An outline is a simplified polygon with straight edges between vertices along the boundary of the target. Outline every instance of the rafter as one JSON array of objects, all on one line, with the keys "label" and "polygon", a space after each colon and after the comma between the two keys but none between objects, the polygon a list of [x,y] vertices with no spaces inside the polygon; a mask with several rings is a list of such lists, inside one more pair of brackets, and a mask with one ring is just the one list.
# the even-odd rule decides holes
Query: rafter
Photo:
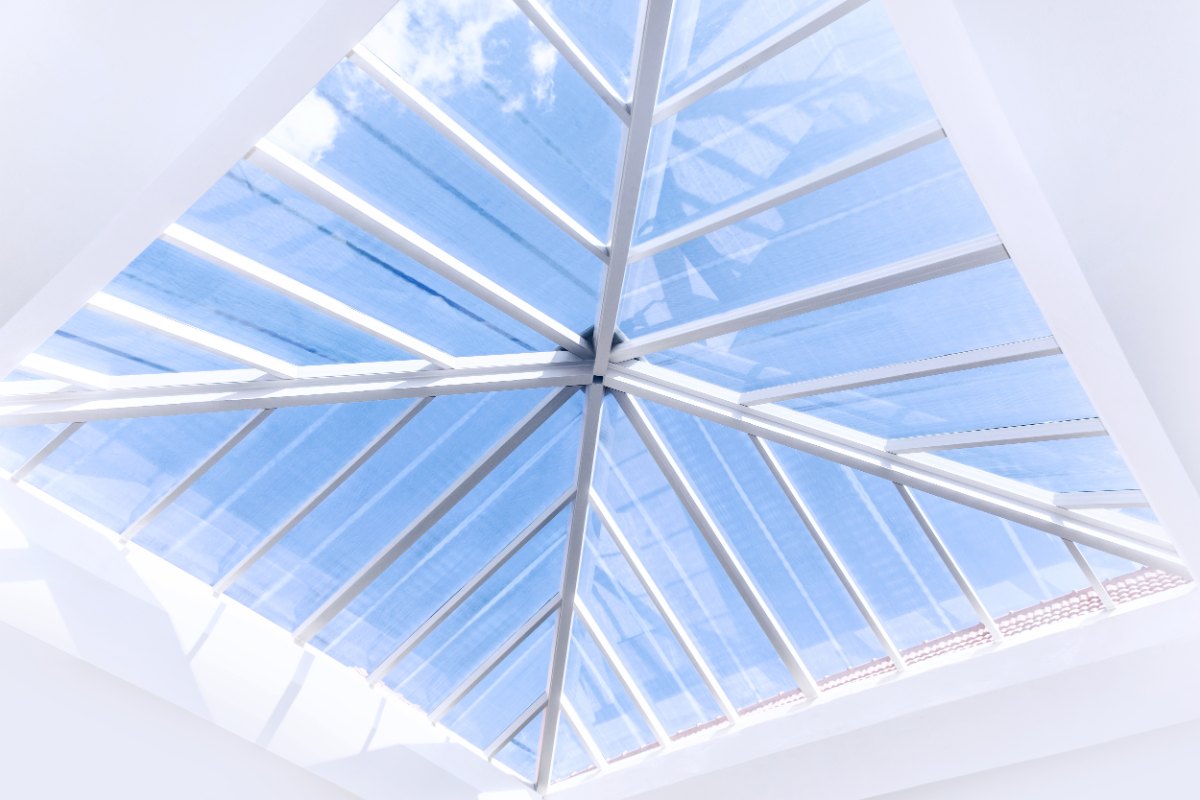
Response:
[{"label": "rafter", "polygon": [[544,691],[516,717],[484,750],[485,755],[490,759],[494,758],[496,754],[515,738],[518,733],[527,725],[546,707],[547,697]]},{"label": "rafter", "polygon": [[82,427],[83,423],[76,422],[67,425],[10,475],[10,479],[15,482],[23,480],[39,465],[62,445]]},{"label": "rafter", "polygon": [[884,448],[894,454],[931,452],[1011,444],[1016,444],[1108,435],[1106,429],[1098,418],[1081,419],[1036,423],[1016,426],[907,437],[887,440]]},{"label": "rafter", "polygon": [[1088,561],[1077,543],[1068,539],[1062,539],[1064,544],[1075,562],[1087,580],[1090,586],[1100,599],[1102,604],[1106,610],[1110,611],[1115,608],[1115,603],[1103,582]]}]

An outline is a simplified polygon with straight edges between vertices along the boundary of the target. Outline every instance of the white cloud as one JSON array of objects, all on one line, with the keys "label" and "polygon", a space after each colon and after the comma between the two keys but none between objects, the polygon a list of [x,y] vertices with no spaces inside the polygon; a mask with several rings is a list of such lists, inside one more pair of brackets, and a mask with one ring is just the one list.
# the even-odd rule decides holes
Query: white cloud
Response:
[{"label": "white cloud", "polygon": [[554,81],[553,74],[558,58],[558,53],[553,45],[545,41],[533,43],[529,50],[530,63],[535,76],[532,92],[539,104],[554,103]]},{"label": "white cloud", "polygon": [[337,112],[329,101],[310,91],[268,135],[269,139],[295,156],[311,164],[317,163],[333,144],[341,128],[341,121]]}]

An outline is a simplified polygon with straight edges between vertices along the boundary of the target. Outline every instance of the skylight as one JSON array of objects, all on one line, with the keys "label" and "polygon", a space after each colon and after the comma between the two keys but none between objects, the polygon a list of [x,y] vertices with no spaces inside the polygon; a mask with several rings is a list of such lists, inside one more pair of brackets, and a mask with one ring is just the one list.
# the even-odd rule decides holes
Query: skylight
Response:
[{"label": "skylight", "polygon": [[0,384],[0,467],[16,481],[146,548],[399,695],[539,791],[684,744],[699,730],[735,727],[931,661],[1174,588],[1190,580],[1021,279],[939,123],[881,6],[864,0],[759,5],[732,0],[402,2],[247,155]]}]

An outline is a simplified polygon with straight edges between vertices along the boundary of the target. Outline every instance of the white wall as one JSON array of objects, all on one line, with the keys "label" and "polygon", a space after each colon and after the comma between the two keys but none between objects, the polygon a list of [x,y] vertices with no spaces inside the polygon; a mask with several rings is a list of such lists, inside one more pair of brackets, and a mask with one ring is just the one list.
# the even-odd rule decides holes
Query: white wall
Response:
[{"label": "white wall", "polygon": [[129,800],[214,800],[259,800],[270,797],[287,797],[296,800],[334,800],[355,796],[251,743],[7,625],[0,623],[0,794],[14,798],[43,798],[120,797]]}]

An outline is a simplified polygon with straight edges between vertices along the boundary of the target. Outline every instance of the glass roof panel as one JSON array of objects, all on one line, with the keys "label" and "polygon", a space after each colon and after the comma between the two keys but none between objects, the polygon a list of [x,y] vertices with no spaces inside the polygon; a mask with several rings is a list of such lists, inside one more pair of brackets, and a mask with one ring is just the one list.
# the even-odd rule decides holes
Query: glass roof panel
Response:
[{"label": "glass roof panel", "polygon": [[410,359],[414,356],[398,348],[220,268],[162,241],[153,243],[105,289],[110,294],[298,365]]},{"label": "glass roof panel", "polygon": [[1021,443],[939,451],[938,456],[1056,492],[1097,491],[1137,489],[1137,484],[1111,438],[1104,436]]},{"label": "glass roof panel", "polygon": [[640,4],[639,0],[544,0],[543,4],[576,44],[583,50],[588,59],[605,77],[621,97],[628,99],[630,86],[630,76]]},{"label": "glass roof panel", "polygon": [[992,232],[992,225],[947,141],[939,141],[869,170],[629,265],[619,320],[627,337],[710,315],[957,244]]},{"label": "glass roof panel", "polygon": [[790,408],[875,435],[890,438],[1021,425],[1093,417],[1095,411],[1064,357],[1054,356],[1003,364],[832,393],[799,398],[785,403]]},{"label": "glass roof panel", "polygon": [[245,365],[210,353],[197,347],[154,333],[149,333],[146,329],[109,314],[84,307],[37,349],[37,354],[108,375],[118,376],[125,375],[208,370],[237,369]]},{"label": "glass roof panel", "polygon": [[396,422],[413,401],[398,400],[278,409],[137,535],[136,542],[210,584],[228,573],[265,538],[277,530],[379,434]]},{"label": "glass roof panel", "polygon": [[735,705],[745,707],[794,688],[794,683],[703,539],[628,421],[609,399],[603,422],[593,485],[688,630]]},{"label": "glass roof panel", "polygon": [[21,382],[33,380],[43,380],[42,376],[35,373],[19,369],[15,369],[6,374],[1,382]]},{"label": "glass roof panel", "polygon": [[801,18],[821,5],[824,0],[797,0],[785,3],[761,3],[750,0],[676,0],[672,15],[660,96],[667,97],[744,53],[790,23]]},{"label": "glass roof panel", "polygon": [[819,681],[885,655],[883,649],[822,554],[747,435],[661,406],[646,404],[662,433],[704,499],[706,505],[771,604],[810,671]]},{"label": "glass roof panel", "polygon": [[579,422],[583,399],[577,394],[431,529],[421,536],[400,558],[321,631],[314,643],[345,663],[373,670],[396,646],[489,561],[512,538],[530,524],[572,484],[579,443]]},{"label": "glass roof panel", "polygon": [[139,517],[214,451],[253,415],[248,411],[96,421],[82,426],[29,473],[28,482],[118,533]]},{"label": "glass roof panel", "polygon": [[551,772],[551,782],[557,782],[581,773],[593,767],[593,761],[583,746],[576,731],[565,715],[561,715],[558,727]]},{"label": "glass roof panel", "polygon": [[464,355],[554,349],[550,343],[497,310],[391,248],[243,160],[236,165],[181,217],[181,224],[248,257],[453,354]]},{"label": "glass roof panel", "polygon": [[654,127],[639,213],[639,238],[660,233],[801,176],[935,119],[882,6],[870,4],[855,11],[711,95],[692,104]]},{"label": "glass roof panel", "polygon": [[67,422],[43,425],[0,427],[0,469],[10,473],[15,472],[54,438],[62,430],[66,427]]},{"label": "glass roof panel", "polygon": [[469,4],[399,3],[367,37],[363,43],[417,90],[437,103],[493,152],[537,185],[552,201],[602,240],[606,238],[622,123],[510,0],[478,0]]},{"label": "glass roof panel", "polygon": [[592,613],[600,630],[610,643],[670,734],[693,729],[721,716],[722,712],[682,647],[654,605],[652,599],[594,512],[590,517],[578,592],[580,597]]},{"label": "glass roof panel", "polygon": [[545,690],[545,680],[549,664],[557,615],[553,614],[511,654],[497,665],[495,669],[446,714],[442,722],[457,734],[478,747],[486,747]]},{"label": "glass roof panel", "polygon": [[777,456],[850,573],[897,646],[903,650],[976,624],[978,619],[895,488],[888,482],[819,458],[782,447],[774,447]]},{"label": "glass roof panel", "polygon": [[649,355],[649,361],[740,391],[751,390],[1035,338],[1048,335],[1050,331],[1011,262],[1001,262],[804,314]]},{"label": "glass roof panel", "polygon": [[[286,122],[272,132],[272,140],[438,246],[577,331],[591,324],[601,269],[596,258],[416,116],[354,66],[345,61],[333,70],[292,114],[293,123]],[[319,131],[310,130],[304,119],[310,114],[328,118],[329,124]],[[306,133],[298,138],[289,132],[292,123]],[[305,139],[309,133],[322,133],[320,141]]]},{"label": "glass roof panel", "polygon": [[522,728],[511,741],[497,753],[495,758],[531,783],[535,780],[538,747],[545,714],[543,710],[533,717],[531,721]]},{"label": "glass roof panel", "polygon": [[292,630],[416,518],[510,427],[532,408],[541,391],[438,397],[416,416],[358,471],[252,566],[229,590],[230,596],[280,624]]},{"label": "glass roof panel", "polygon": [[921,492],[914,492],[920,506],[993,617],[1024,609],[1086,587],[1088,583],[1063,541],[1057,537],[1013,523],[1001,518]]},{"label": "glass roof panel", "polygon": [[633,700],[625,689],[592,636],[576,616],[572,632],[571,648],[566,667],[564,693],[606,759],[611,760],[638,750],[654,742],[654,737]]},{"label": "glass roof panel", "polygon": [[1086,560],[1100,579],[1105,582],[1120,578],[1144,569],[1142,565],[1114,554],[1084,545],[1078,545]]}]

